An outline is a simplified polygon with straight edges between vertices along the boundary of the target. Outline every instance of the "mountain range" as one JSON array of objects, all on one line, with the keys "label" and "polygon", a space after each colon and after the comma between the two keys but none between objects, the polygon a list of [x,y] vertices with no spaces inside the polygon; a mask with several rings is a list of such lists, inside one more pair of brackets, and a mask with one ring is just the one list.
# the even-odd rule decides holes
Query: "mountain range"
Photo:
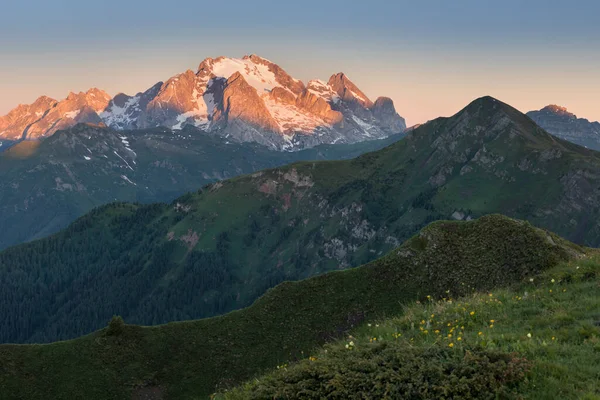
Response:
[{"label": "mountain range", "polygon": [[218,182],[178,198],[170,204],[112,204],[93,210],[56,235],[0,252],[1,282],[4,288],[1,306],[6,323],[0,331],[0,342],[41,342],[75,337],[101,327],[114,313],[133,323],[150,324],[212,316],[247,306],[271,287],[285,280],[296,280],[369,262],[400,244],[432,220],[451,218],[464,221],[494,212],[520,218],[552,230],[582,245],[600,244],[600,154],[552,136],[519,111],[489,96],[474,101],[451,118],[439,118],[411,130],[405,138],[385,148],[347,161],[302,162]]},{"label": "mountain range", "polygon": [[204,59],[196,71],[188,70],[133,96],[121,93],[112,98],[104,91],[94,88],[86,92],[70,93],[66,99],[58,101],[43,95],[30,105],[20,105],[0,119],[0,140],[14,141],[47,137],[62,129],[81,123],[102,124],[117,130],[130,130],[162,127],[179,130],[188,125],[240,142],[255,142],[279,150],[295,150],[315,146],[319,144],[352,143],[370,139],[376,139],[403,132],[406,127],[404,119],[397,114],[391,99],[381,96],[373,102],[343,73],[334,74],[328,81],[312,80],[306,83],[292,77],[275,63],[254,54],[240,59],[224,57]]},{"label": "mountain range", "polygon": [[0,249],[46,236],[66,227],[70,223],[94,207],[115,201],[128,201],[145,203],[158,202],[169,202],[185,193],[216,181],[301,160],[320,160],[351,158],[366,152],[382,148],[400,139],[403,135],[393,135],[385,139],[365,141],[353,144],[318,145],[312,148],[293,152],[276,151],[254,143],[236,143],[216,135],[208,135],[193,126],[185,126],[180,130],[155,128],[121,131],[95,125],[82,123],[60,131],[42,140],[18,142],[0,154],[0,226],[11,227],[0,231]]},{"label": "mountain range", "polygon": [[600,122],[591,122],[583,118],[579,118],[574,114],[570,113],[565,107],[554,105],[549,105],[538,111],[531,111],[526,114],[548,132],[558,137],[595,150],[600,150]]}]

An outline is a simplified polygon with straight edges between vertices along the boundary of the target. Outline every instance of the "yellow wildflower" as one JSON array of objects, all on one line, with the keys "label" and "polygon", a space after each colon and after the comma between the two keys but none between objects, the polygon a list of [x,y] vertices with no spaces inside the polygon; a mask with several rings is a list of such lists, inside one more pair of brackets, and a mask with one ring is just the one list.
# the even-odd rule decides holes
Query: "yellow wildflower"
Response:
[{"label": "yellow wildflower", "polygon": [[455,344],[451,343],[448,345],[450,348],[454,347],[454,345]]}]

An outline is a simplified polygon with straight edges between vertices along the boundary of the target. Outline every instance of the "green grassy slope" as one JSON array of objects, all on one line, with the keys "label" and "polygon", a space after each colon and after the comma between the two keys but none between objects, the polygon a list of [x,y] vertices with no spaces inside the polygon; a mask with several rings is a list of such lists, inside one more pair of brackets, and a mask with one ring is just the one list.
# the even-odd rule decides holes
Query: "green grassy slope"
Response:
[{"label": "green grassy slope", "polygon": [[319,160],[352,158],[366,152],[380,149],[400,139],[403,135],[396,135],[383,140],[341,145],[324,145],[297,152],[279,152],[251,143],[228,143],[226,139],[215,137],[191,127],[174,132],[162,128],[125,132],[85,125],[78,126],[62,131],[42,141],[23,141],[0,154],[0,226],[11,227],[0,232],[0,249],[49,235],[61,229],[94,207],[114,201],[165,202],[209,183],[266,168],[270,168],[301,160]]},{"label": "green grassy slope", "polygon": [[281,364],[277,370],[229,392],[223,392],[217,399],[297,399],[309,397],[334,399],[403,398],[437,399],[442,397],[463,398],[592,399],[600,398],[600,275],[600,258],[596,255],[590,258],[563,263],[512,287],[455,298],[453,290],[442,299],[435,297],[406,307],[402,316],[381,320],[369,320],[353,331],[343,340],[332,343],[319,350],[308,353],[304,360],[293,364]]},{"label": "green grassy slope", "polygon": [[485,291],[522,281],[565,261],[584,256],[587,250],[566,241],[553,234],[533,227],[528,223],[493,214],[470,222],[438,222],[431,224],[410,240],[381,259],[355,269],[333,272],[298,282],[285,282],[270,290],[250,307],[214,318],[149,327],[125,325],[121,334],[111,336],[105,329],[75,340],[43,345],[0,345],[0,392],[8,399],[26,398],[31,399],[119,399],[145,393],[154,393],[166,399],[183,399],[204,398],[218,390],[238,383],[270,368],[305,357],[319,345],[343,335],[363,322],[400,314],[406,304],[428,296],[443,297],[448,289],[457,296],[481,290]]},{"label": "green grassy slope", "polygon": [[529,118],[509,106],[489,97],[476,100],[452,118],[441,118],[415,129],[403,140],[377,151],[346,161],[301,162],[224,181],[183,196],[170,205],[136,206],[111,205],[95,211],[55,236],[0,253],[0,280],[6,288],[0,308],[8,323],[0,329],[0,342],[48,341],[75,337],[99,328],[114,314],[122,315],[129,322],[146,325],[212,316],[248,306],[268,289],[285,280],[296,280],[369,262],[399,245],[428,223],[440,219],[477,217],[493,212],[527,220],[584,245],[600,244],[600,154],[557,139],[540,129]]}]

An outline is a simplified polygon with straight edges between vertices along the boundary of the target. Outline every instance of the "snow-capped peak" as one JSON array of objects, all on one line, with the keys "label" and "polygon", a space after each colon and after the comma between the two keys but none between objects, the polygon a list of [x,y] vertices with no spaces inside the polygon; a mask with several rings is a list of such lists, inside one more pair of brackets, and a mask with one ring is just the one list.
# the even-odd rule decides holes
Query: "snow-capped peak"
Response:
[{"label": "snow-capped peak", "polygon": [[265,58],[252,54],[241,58],[221,57],[204,59],[196,71],[188,70],[133,96],[121,93],[112,98],[101,90],[93,88],[85,92],[71,93],[62,102],[38,100],[41,106],[23,106],[14,110],[16,116],[0,118],[0,138],[20,138],[24,131],[32,138],[49,135],[56,131],[80,122],[103,123],[115,129],[140,129],[161,126],[176,130],[191,125],[242,141],[254,141],[281,149],[295,149],[323,143],[349,143],[371,138],[384,137],[395,132],[404,121],[396,114],[391,100],[377,106],[342,73],[334,75],[328,81],[312,80],[306,85],[300,80],[292,77],[278,65]]}]

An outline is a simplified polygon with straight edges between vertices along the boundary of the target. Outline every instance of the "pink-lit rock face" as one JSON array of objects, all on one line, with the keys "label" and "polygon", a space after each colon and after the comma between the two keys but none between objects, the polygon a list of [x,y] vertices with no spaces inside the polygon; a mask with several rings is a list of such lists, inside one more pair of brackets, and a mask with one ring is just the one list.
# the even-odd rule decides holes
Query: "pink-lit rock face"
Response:
[{"label": "pink-lit rock face", "polygon": [[94,88],[85,93],[70,93],[66,99],[59,101],[43,96],[39,98],[31,105],[20,105],[6,116],[0,119],[0,137],[10,139],[37,139],[51,135],[58,130],[70,127],[78,123],[90,123],[99,124],[103,122],[98,114],[104,110],[110,101],[110,96],[105,92]]},{"label": "pink-lit rock face", "polygon": [[240,59],[224,57],[208,58],[201,62],[197,71],[188,70],[133,96],[121,93],[112,98],[102,90],[92,89],[85,93],[71,94],[61,102],[43,96],[33,104],[18,107],[0,120],[0,137],[13,140],[41,138],[78,123],[104,124],[118,130],[141,129],[162,126],[175,130],[191,125],[206,131],[213,131],[236,141],[254,141],[274,148],[287,150],[308,147],[323,143],[349,143],[370,139],[382,138],[405,130],[404,120],[396,113],[391,99],[381,98],[374,103],[343,73],[333,75],[327,83],[315,79],[306,84],[290,75],[277,64],[256,55],[249,55]]},{"label": "pink-lit rock face", "polygon": [[27,131],[28,127],[40,120],[46,115],[46,113],[56,106],[57,101],[46,96],[41,96],[33,103],[29,105],[19,105],[5,116],[0,118],[0,137],[11,140],[17,140],[23,138]]}]

